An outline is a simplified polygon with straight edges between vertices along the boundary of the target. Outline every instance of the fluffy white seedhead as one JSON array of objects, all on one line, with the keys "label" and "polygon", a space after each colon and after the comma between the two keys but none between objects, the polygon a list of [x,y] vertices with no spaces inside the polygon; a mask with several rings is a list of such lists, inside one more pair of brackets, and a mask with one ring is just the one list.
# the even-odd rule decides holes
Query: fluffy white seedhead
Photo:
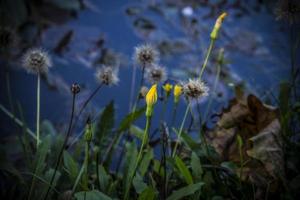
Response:
[{"label": "fluffy white seedhead", "polygon": [[143,44],[145,45],[140,45],[136,47],[135,46],[135,50],[133,58],[136,63],[143,67],[145,67],[155,63],[159,61],[159,53],[152,45],[148,44]]},{"label": "fluffy white seedhead", "polygon": [[24,54],[23,58],[23,62],[22,64],[25,69],[30,73],[38,74],[39,73],[43,74],[47,73],[52,64],[51,60],[47,52],[41,49],[30,49]]},{"label": "fluffy white seedhead", "polygon": [[103,66],[97,70],[95,74],[96,78],[99,82],[104,84],[107,85],[116,85],[119,81],[118,74],[118,70],[108,66]]},{"label": "fluffy white seedhead", "polygon": [[144,99],[147,94],[149,90],[146,86],[142,86],[139,93],[139,98],[141,98],[142,99],[143,97]]},{"label": "fluffy white seedhead", "polygon": [[187,83],[183,85],[183,91],[186,96],[192,99],[196,99],[201,98],[207,96],[208,96],[209,89],[205,84],[205,83],[198,79],[190,79]]},{"label": "fluffy white seedhead", "polygon": [[159,65],[153,64],[155,65],[151,65],[151,67],[147,68],[146,73],[146,78],[151,84],[155,84],[164,82],[167,78],[167,73],[165,68]]}]

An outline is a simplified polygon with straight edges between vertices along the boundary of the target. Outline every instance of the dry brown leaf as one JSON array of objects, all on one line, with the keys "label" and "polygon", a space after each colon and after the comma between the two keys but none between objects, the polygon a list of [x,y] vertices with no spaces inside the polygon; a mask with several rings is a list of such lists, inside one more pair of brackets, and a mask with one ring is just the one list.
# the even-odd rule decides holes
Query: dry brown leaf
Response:
[{"label": "dry brown leaf", "polygon": [[244,180],[248,180],[260,187],[267,184],[271,180],[278,179],[284,177],[283,172],[283,155],[280,134],[280,126],[277,109],[267,105],[264,105],[255,95],[250,95],[246,98],[236,98],[230,101],[230,104],[228,108],[223,110],[217,123],[215,128],[207,134],[209,142],[222,157],[224,161],[233,161],[239,165],[241,161],[239,151],[236,140],[236,135],[239,134],[243,141],[243,146],[242,151],[244,164],[245,163],[242,176]]}]

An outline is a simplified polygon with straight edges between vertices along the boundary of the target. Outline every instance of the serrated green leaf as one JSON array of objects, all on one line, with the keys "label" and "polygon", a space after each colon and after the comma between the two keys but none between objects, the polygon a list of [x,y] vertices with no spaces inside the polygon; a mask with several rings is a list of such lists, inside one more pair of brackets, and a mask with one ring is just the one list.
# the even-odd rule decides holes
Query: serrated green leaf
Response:
[{"label": "serrated green leaf", "polygon": [[144,176],[148,169],[150,163],[153,158],[153,149],[148,149],[144,156],[143,157],[143,158],[139,166],[139,171],[142,177]]},{"label": "serrated green leaf", "polygon": [[140,194],[148,187],[146,183],[145,184],[141,176],[137,173],[134,178],[133,180],[133,184],[135,189],[138,194]]},{"label": "serrated green leaf", "polygon": [[[191,135],[190,137],[186,132],[182,131],[181,136],[181,138],[186,146],[187,147],[191,150],[196,150],[201,148],[201,144],[196,142],[195,141],[192,137],[191,139]],[[178,135],[179,135],[179,131],[177,129],[173,128],[173,131]]]},{"label": "serrated green leaf", "polygon": [[95,134],[96,137],[98,142],[101,143],[103,139],[104,138],[111,133],[111,131],[114,126],[114,115],[115,111],[114,107],[114,103],[112,100],[105,108],[101,115],[97,124],[97,126]]},{"label": "serrated green leaf", "polygon": [[195,177],[199,180],[200,180],[203,173],[203,171],[200,159],[199,158],[196,154],[195,152],[192,152],[191,158],[191,162],[192,172]]},{"label": "serrated green leaf", "polygon": [[64,165],[67,170],[69,174],[70,179],[73,183],[75,181],[77,176],[79,172],[79,167],[77,163],[71,156],[67,151],[64,151],[63,155]]},{"label": "serrated green leaf", "polygon": [[125,117],[121,122],[119,126],[119,127],[118,131],[121,132],[126,130],[130,128],[131,124],[135,121],[143,114],[144,114],[144,113],[146,109],[146,107],[143,107],[131,113],[126,116]]},{"label": "serrated green leaf", "polygon": [[176,165],[180,172],[183,176],[187,184],[193,184],[193,179],[191,174],[184,162],[177,156],[175,158]]},{"label": "serrated green leaf", "polygon": [[125,172],[124,177],[125,185],[125,189],[129,188],[130,186],[130,178],[132,177],[135,170],[135,166],[137,161],[138,152],[137,151],[135,142],[130,142],[132,143],[126,143],[126,150],[125,165],[125,169],[124,167]]},{"label": "serrated green leaf", "polygon": [[129,130],[131,134],[132,134],[136,137],[142,141],[144,132],[144,130],[134,125],[131,125],[130,128],[130,130]]},{"label": "serrated green leaf", "polygon": [[75,193],[75,196],[76,200],[101,200],[99,199],[104,200],[111,200],[113,199],[103,193],[97,190],[93,190],[91,191],[84,191]]},{"label": "serrated green leaf", "polygon": [[36,157],[38,159],[35,162],[36,169],[35,170],[35,174],[39,176],[43,173],[42,172],[46,166],[45,161],[46,157],[51,145],[51,136],[49,135],[42,139],[42,141],[38,149]]},{"label": "serrated green leaf", "polygon": [[151,187],[148,187],[139,195],[138,200],[154,200],[156,195],[156,194],[155,190]]},{"label": "serrated green leaf", "polygon": [[[52,168],[47,171],[46,172],[44,176],[45,177],[44,180],[48,183],[46,184],[39,184],[38,195],[43,196],[45,195],[50,183],[51,179],[54,174],[54,168],[53,170]],[[56,172],[52,185],[53,188],[55,188],[59,179],[61,175],[60,171],[56,171]]]},{"label": "serrated green leaf", "polygon": [[101,164],[98,169],[99,171],[99,176],[100,188],[102,191],[106,191],[106,189],[107,189],[109,185],[110,176],[106,171],[105,169]]},{"label": "serrated green leaf", "polygon": [[171,196],[168,197],[167,200],[178,200],[191,195],[195,193],[196,192],[201,189],[204,184],[203,182],[199,182],[199,183],[189,185],[178,190],[176,190],[173,192],[172,192]]}]

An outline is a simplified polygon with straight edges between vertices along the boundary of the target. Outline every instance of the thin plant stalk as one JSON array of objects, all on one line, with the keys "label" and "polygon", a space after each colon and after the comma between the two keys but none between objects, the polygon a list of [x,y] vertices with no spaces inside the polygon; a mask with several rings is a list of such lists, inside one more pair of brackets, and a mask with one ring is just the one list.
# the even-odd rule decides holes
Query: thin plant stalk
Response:
[{"label": "thin plant stalk", "polygon": [[[97,93],[101,88],[103,85],[103,83],[101,83],[101,85],[100,83],[98,87],[97,85],[97,87],[87,99],[82,106],[79,111],[77,116],[76,117],[76,118],[80,118],[79,117],[82,113],[84,109],[85,109],[88,104]],[[75,122],[74,124],[76,124]],[[77,120],[76,121],[77,123]]]},{"label": "thin plant stalk", "polygon": [[80,181],[85,169],[85,165],[83,163],[80,170],[80,171],[77,177],[76,178],[75,182],[72,188],[72,193],[73,195],[79,183],[79,181]]},{"label": "thin plant stalk", "polygon": [[84,175],[83,184],[85,189],[88,190],[88,167],[89,157],[90,143],[88,142],[86,142],[85,147],[85,152],[84,167]]},{"label": "thin plant stalk", "polygon": [[138,89],[138,91],[134,104],[132,111],[133,112],[135,112],[137,105],[138,104],[140,99],[139,96],[140,89],[141,89],[144,83],[145,69],[145,63],[142,67],[142,75]]},{"label": "thin plant stalk", "polygon": [[40,73],[38,73],[37,78],[37,102],[36,107],[37,105],[36,111],[37,109],[36,118],[36,128],[37,144],[37,150],[40,144],[40,81],[41,77]]},{"label": "thin plant stalk", "polygon": [[190,109],[190,104],[189,102],[186,108],[186,110],[182,121],[178,135],[178,138],[175,144],[174,148],[172,152],[172,157],[175,157],[177,148],[178,148],[179,140],[181,140],[181,136],[185,122]]},{"label": "thin plant stalk", "polygon": [[162,153],[161,162],[162,164],[160,164],[158,172],[160,175],[162,165],[163,165],[164,172],[163,179],[163,195],[162,193],[163,199],[166,199],[167,178],[166,171],[167,173],[166,160],[166,152],[168,145],[168,140],[166,130],[166,124],[162,122],[161,125],[161,133],[162,149]]},{"label": "thin plant stalk", "polygon": [[177,110],[178,106],[178,102],[177,101],[174,105],[172,115],[171,125],[170,126],[172,127],[176,119]]},{"label": "thin plant stalk", "polygon": [[[142,76],[140,82],[140,84],[138,88],[138,92],[131,112],[135,112],[140,99],[139,96],[140,89],[141,89],[144,83],[144,82],[145,66],[146,68],[145,64],[143,64],[142,69]],[[117,174],[119,170],[122,162],[122,158],[124,153],[125,153],[125,145],[122,145],[122,149],[120,153],[120,158],[119,158],[117,163],[116,166],[116,172]],[[125,142],[129,140],[130,140],[130,136],[127,130],[126,137],[125,135],[126,140]],[[135,80],[135,75],[134,78]]]},{"label": "thin plant stalk", "polygon": [[208,60],[211,54],[213,47],[214,47],[215,39],[211,39],[210,42],[209,48],[208,48],[206,56],[203,64],[199,75],[199,79],[201,79],[203,74],[208,62]]},{"label": "thin plant stalk", "polygon": [[10,118],[18,125],[23,128],[25,128],[25,130],[30,136],[36,140],[37,140],[36,135],[33,131],[26,127],[26,125],[18,118],[11,112],[2,105],[0,103],[0,110],[4,113]]},{"label": "thin plant stalk", "polygon": [[[221,69],[221,64],[218,64],[217,67],[217,73],[214,83],[212,93],[216,93],[215,92],[217,88],[217,85],[219,81]],[[202,126],[201,124],[201,128],[205,122],[206,124],[207,116],[208,118],[208,113],[210,109],[212,102],[213,99],[211,95],[209,98],[208,104],[206,108],[204,116]]]},{"label": "thin plant stalk", "polygon": [[[73,125],[70,132],[72,133],[72,129],[73,130],[75,129],[79,119],[82,113],[86,107],[92,99],[98,92],[101,88],[102,88],[103,84],[102,82],[91,94],[84,103],[80,109],[78,113],[75,118]],[[70,146],[72,146],[81,136],[84,132],[83,130],[73,141]]]},{"label": "thin plant stalk", "polygon": [[132,103],[134,100],[134,90],[135,86],[136,76],[137,67],[135,66],[134,65],[131,81],[130,95],[129,108],[129,112],[131,111],[132,107]]},{"label": "thin plant stalk", "polygon": [[100,191],[101,187],[100,189],[101,186],[100,181],[99,166],[99,161],[100,157],[99,152],[98,150],[96,153],[96,159],[95,157],[96,161],[96,172],[97,180],[98,188]]},{"label": "thin plant stalk", "polygon": [[143,150],[146,144],[147,144],[148,138],[149,128],[150,130],[151,117],[147,117],[146,122],[146,126],[145,128],[143,137],[142,142],[138,155],[133,172],[134,173],[130,174],[129,183],[127,188],[126,189],[124,199],[127,200],[128,198],[129,193],[131,186],[131,184],[134,178],[140,162],[142,158]]},{"label": "thin plant stalk", "polygon": [[[70,120],[67,133],[64,139],[63,144],[61,148],[59,153],[58,158],[56,161],[56,163],[55,167],[54,172],[51,178],[50,185],[52,186],[54,180],[59,166],[62,158],[63,153],[68,141],[69,137],[71,133],[71,130],[73,122],[74,115],[75,109],[75,105],[76,95],[77,94],[73,93],[72,101],[72,105],[71,114]],[[44,198],[44,200],[46,200],[47,199],[49,194],[52,187],[48,187],[46,194]]]},{"label": "thin plant stalk", "polygon": [[162,165],[159,166],[159,174],[161,170],[161,166],[163,165],[164,172],[163,181],[163,199],[166,199],[166,149],[168,145],[167,142],[165,129],[164,122],[164,116],[166,109],[167,104],[168,96],[166,95],[163,102],[163,109],[161,115],[160,124],[161,122],[161,144],[162,142],[161,149],[161,161]]}]

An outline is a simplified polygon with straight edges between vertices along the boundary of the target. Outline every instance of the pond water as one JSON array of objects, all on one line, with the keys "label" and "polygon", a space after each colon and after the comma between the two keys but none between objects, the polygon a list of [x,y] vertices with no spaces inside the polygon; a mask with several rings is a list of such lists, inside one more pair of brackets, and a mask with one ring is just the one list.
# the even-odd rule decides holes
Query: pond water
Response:
[{"label": "pond water", "polygon": [[[79,104],[98,86],[94,78],[95,68],[100,66],[104,62],[118,62],[120,66],[120,81],[117,86],[103,87],[93,100],[89,110],[95,114],[113,99],[116,106],[116,118],[118,123],[129,111],[131,81],[134,65],[131,59],[135,46],[146,42],[154,44],[162,53],[160,63],[167,67],[168,73],[172,79],[187,80],[190,74],[198,72],[209,43],[209,34],[217,16],[223,11],[227,11],[229,15],[224,22],[220,36],[216,43],[216,50],[224,46],[226,59],[226,64],[223,69],[223,73],[214,100],[212,112],[217,112],[224,106],[233,95],[233,85],[243,83],[247,90],[265,99],[270,98],[270,93],[276,95],[279,83],[283,80],[288,79],[290,71],[290,59],[288,31],[288,23],[276,20],[273,11],[275,6],[271,3],[262,4],[255,0],[250,4],[243,1],[227,1],[223,4],[218,1],[207,1],[210,3],[198,3],[194,0],[187,4],[182,1],[132,1],[126,0],[110,1],[88,0],[84,10],[78,12],[77,17],[59,25],[54,24],[46,29],[42,34],[40,43],[43,48],[48,50],[53,60],[53,67],[50,72],[48,84],[43,80],[42,85],[41,110],[42,119],[48,119],[59,127],[65,125],[70,114],[71,95],[69,93],[69,87],[73,82],[81,83],[82,91],[79,96]],[[34,130],[36,93],[35,77],[21,70],[10,70],[10,76],[13,98],[21,104],[27,124]],[[215,62],[210,62],[203,79],[212,87],[216,72]],[[66,46],[56,52],[53,51],[62,37],[69,32],[71,39]],[[183,100],[179,107],[177,123],[181,122],[186,103]],[[0,103],[9,108],[6,92],[1,92]],[[2,68],[1,77],[1,91],[6,91],[5,74]],[[1,124],[11,123],[1,112]],[[141,72],[137,67],[137,81],[141,76]],[[172,102],[168,106],[168,112],[172,109]],[[58,88],[50,90],[49,84]],[[162,110],[161,105],[157,105],[157,111]],[[12,62],[12,65],[19,65],[20,62]],[[205,100],[199,105],[204,107]],[[138,122],[142,128],[142,122]],[[8,62],[3,60],[2,64]]]}]

